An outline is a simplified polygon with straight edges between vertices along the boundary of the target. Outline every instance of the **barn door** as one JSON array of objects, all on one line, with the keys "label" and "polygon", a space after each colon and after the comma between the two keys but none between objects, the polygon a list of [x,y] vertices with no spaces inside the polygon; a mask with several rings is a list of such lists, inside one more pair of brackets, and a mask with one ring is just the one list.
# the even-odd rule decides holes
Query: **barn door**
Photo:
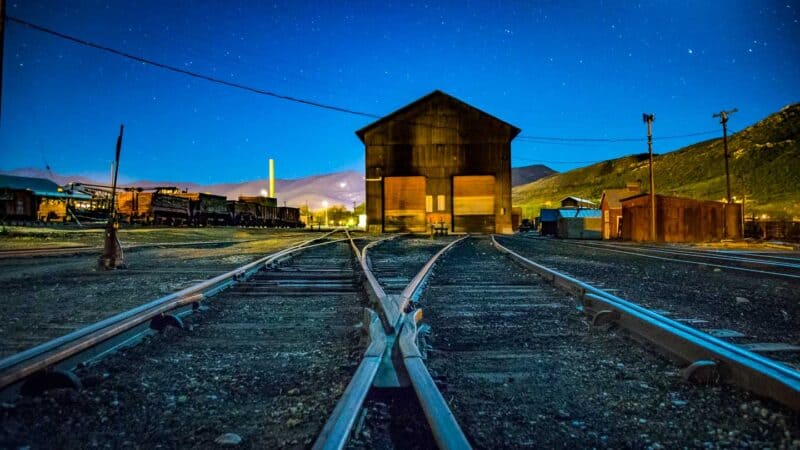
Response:
[{"label": "barn door", "polygon": [[468,232],[491,233],[495,232],[495,177],[490,175],[483,175],[479,176],[453,176],[453,198],[454,232]]},{"label": "barn door", "polygon": [[426,232],[425,213],[426,201],[425,197],[426,187],[425,177],[421,176],[411,177],[385,177],[384,182],[384,232]]}]

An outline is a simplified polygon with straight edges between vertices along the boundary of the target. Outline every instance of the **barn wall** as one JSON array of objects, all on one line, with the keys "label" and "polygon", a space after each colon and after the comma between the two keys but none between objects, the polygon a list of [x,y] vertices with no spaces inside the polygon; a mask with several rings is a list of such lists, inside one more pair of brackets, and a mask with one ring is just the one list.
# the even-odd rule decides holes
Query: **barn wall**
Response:
[{"label": "barn wall", "polygon": [[[386,177],[421,176],[426,178],[426,194],[432,197],[434,211],[426,211],[424,221],[428,224],[441,221],[450,222],[450,230],[511,232],[511,187],[510,142],[513,137],[511,127],[474,110],[469,109],[446,97],[434,97],[401,113],[384,123],[367,130],[363,136],[366,148],[366,170],[367,222],[369,231],[390,231],[393,227],[386,224]],[[456,227],[453,212],[453,177],[463,175],[490,175],[494,177],[494,226],[489,230],[483,220],[473,225],[467,224]],[[439,210],[437,199],[442,194],[445,199],[445,207]]]}]

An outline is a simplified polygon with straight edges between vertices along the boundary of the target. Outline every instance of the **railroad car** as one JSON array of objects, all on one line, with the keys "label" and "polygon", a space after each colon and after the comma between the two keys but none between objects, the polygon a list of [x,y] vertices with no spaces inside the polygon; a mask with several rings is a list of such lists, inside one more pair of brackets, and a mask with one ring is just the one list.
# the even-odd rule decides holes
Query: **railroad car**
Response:
[{"label": "railroad car", "polygon": [[226,197],[222,196],[204,193],[180,192],[171,195],[189,199],[190,203],[190,218],[189,222],[193,225],[225,225],[231,223],[231,215],[228,209],[227,201]]},{"label": "railroad car", "polygon": [[122,219],[130,222],[178,225],[190,222],[190,199],[179,196],[180,192],[177,188],[155,188],[156,192],[123,192],[117,194],[117,210]]},{"label": "railroad car", "polygon": [[300,220],[300,212],[299,208],[291,207],[278,207],[278,221],[275,226],[292,228],[303,227],[304,225]]}]

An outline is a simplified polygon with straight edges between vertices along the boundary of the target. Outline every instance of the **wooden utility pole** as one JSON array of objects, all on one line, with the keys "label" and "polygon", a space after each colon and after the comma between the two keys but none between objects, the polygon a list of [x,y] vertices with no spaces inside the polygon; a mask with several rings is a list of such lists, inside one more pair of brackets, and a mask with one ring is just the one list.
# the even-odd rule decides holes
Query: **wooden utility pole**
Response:
[{"label": "wooden utility pole", "polygon": [[653,161],[652,138],[652,124],[655,119],[655,115],[651,114],[643,113],[643,122],[647,123],[648,137],[649,165],[650,201],[650,241],[657,241],[656,230],[656,211],[655,198],[654,175]]},{"label": "wooden utility pole", "polygon": [[729,205],[732,201],[731,194],[729,170],[729,157],[727,141],[727,123],[730,115],[738,111],[739,110],[736,108],[726,111],[722,111],[711,116],[715,118],[720,118],[720,122],[723,127],[723,140],[725,163],[726,185],[726,198]]}]

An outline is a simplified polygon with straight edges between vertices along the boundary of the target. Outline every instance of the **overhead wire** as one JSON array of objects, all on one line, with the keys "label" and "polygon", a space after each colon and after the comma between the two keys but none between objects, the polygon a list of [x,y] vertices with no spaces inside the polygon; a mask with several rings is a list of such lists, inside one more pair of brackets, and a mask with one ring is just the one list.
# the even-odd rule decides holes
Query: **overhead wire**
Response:
[{"label": "overhead wire", "polygon": [[[353,115],[375,119],[381,119],[382,115],[352,109],[335,105],[279,93],[268,90],[226,80],[160,62],[60,32],[10,15],[6,15],[6,20],[26,27],[47,34],[85,46],[176,73],[250,92],[300,104]],[[613,138],[535,136],[519,135],[515,138],[519,142],[526,142],[543,145],[576,145],[629,142],[641,142],[646,141],[647,137]],[[653,141],[685,138],[718,133],[718,129],[677,135],[654,137]],[[417,123],[409,121],[395,120],[416,125],[424,125],[434,128],[457,129],[453,127]],[[557,162],[566,164],[571,162]]]}]

